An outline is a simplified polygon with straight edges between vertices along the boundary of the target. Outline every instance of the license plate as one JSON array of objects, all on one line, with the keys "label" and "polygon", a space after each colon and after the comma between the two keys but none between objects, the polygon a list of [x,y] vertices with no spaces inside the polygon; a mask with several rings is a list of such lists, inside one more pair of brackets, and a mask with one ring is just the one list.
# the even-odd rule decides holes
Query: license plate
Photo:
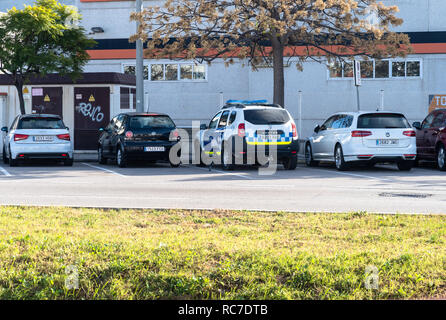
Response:
[{"label": "license plate", "polygon": [[397,139],[377,139],[376,141],[376,145],[397,145],[399,144],[399,140]]},{"label": "license plate", "polygon": [[165,147],[145,147],[144,150],[146,152],[163,152],[165,151]]},{"label": "license plate", "polygon": [[260,139],[262,140],[273,141],[277,141],[279,139],[279,135],[259,135]]},{"label": "license plate", "polygon": [[33,139],[36,142],[44,142],[53,141],[54,139],[54,137],[52,136],[34,136]]}]

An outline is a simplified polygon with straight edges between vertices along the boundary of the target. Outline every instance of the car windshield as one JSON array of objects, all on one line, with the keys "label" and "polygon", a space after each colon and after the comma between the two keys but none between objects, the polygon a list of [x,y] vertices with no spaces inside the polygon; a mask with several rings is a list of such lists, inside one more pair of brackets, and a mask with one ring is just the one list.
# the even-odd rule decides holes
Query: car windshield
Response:
[{"label": "car windshield", "polygon": [[169,116],[132,116],[130,118],[129,125],[130,129],[139,130],[158,128],[162,128],[171,129],[175,128],[175,125]]},{"label": "car windshield", "polygon": [[378,129],[405,128],[409,128],[410,124],[404,116],[400,114],[394,114],[390,113],[386,114],[380,113],[375,114],[365,114],[358,117],[358,123],[357,128]]},{"label": "car windshield", "polygon": [[62,120],[58,118],[50,117],[32,117],[28,118],[22,118],[19,122],[17,128],[20,129],[65,129],[65,126]]},{"label": "car windshield", "polygon": [[259,125],[266,124],[282,124],[287,123],[290,119],[288,114],[285,110],[281,109],[253,109],[251,110],[244,110],[244,116],[246,121],[255,124]]}]

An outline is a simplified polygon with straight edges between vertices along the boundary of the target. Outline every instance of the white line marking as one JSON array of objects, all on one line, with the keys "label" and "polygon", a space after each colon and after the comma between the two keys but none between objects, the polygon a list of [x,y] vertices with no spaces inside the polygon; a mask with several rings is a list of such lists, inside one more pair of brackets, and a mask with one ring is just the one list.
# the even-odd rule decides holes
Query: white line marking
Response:
[{"label": "white line marking", "polygon": [[395,180],[383,178],[376,177],[364,175],[358,174],[348,173],[344,172],[334,171],[313,168],[311,169],[323,172],[332,173],[336,174],[352,176],[364,178],[378,180],[389,182],[395,182]]},{"label": "white line marking", "polygon": [[9,172],[2,167],[0,167],[0,171],[6,176],[12,176]]},{"label": "white line marking", "polygon": [[255,180],[255,179],[248,176],[243,175],[230,172],[221,171],[213,168],[209,171],[209,169],[209,168],[200,167],[194,166],[187,166],[189,167],[204,170],[208,171],[208,172],[215,172],[226,175],[232,175],[240,177],[246,179],[251,180]]},{"label": "white line marking", "polygon": [[110,173],[123,177],[128,177],[126,176],[111,170],[97,166],[92,165],[87,163],[81,163],[83,164],[90,167],[100,170]]}]

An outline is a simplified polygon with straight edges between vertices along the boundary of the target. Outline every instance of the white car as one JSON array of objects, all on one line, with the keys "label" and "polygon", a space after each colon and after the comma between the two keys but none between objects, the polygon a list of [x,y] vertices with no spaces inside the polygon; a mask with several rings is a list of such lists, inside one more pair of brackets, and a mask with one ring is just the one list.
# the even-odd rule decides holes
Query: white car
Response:
[{"label": "white car", "polygon": [[222,165],[223,169],[230,170],[234,168],[234,164],[251,164],[258,163],[262,164],[263,160],[259,158],[263,151],[265,156],[277,158],[278,163],[282,163],[286,170],[294,170],[297,165],[297,155],[299,148],[297,129],[293,119],[287,110],[276,104],[268,104],[266,100],[228,100],[221,110],[213,117],[208,126],[203,124],[194,139],[194,149],[201,152],[197,153],[211,155],[217,159],[209,162]]},{"label": "white car", "polygon": [[57,115],[39,114],[18,115],[9,129],[3,126],[2,131],[6,132],[3,142],[3,161],[11,166],[16,166],[19,160],[38,159],[51,159],[63,161],[66,166],[73,166],[73,146],[68,129],[64,124],[61,118]]},{"label": "white car", "polygon": [[316,166],[321,161],[334,162],[338,170],[346,170],[350,164],[356,162],[365,162],[372,166],[377,163],[388,162],[396,162],[400,170],[407,171],[413,167],[416,156],[416,134],[403,114],[392,112],[378,112],[341,112],[330,117],[322,125],[315,128],[315,133],[308,140],[305,145],[305,159],[307,166]]}]

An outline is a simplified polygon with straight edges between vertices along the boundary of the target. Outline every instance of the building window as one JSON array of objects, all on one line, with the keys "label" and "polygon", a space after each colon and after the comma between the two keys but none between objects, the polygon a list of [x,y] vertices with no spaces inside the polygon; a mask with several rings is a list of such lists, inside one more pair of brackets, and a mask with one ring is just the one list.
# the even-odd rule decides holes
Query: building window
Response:
[{"label": "building window", "polygon": [[[396,60],[368,60],[366,61],[360,61],[361,69],[361,78],[366,79],[378,79],[401,78],[414,78],[421,77],[421,60],[415,60],[400,61]],[[351,62],[335,62],[329,66],[329,75],[330,79],[353,79],[353,68]]]},{"label": "building window", "polygon": [[120,109],[135,109],[136,105],[136,88],[122,87],[120,89]]},{"label": "building window", "polygon": [[[136,67],[133,65],[124,65],[124,72],[125,74],[129,74],[136,75]],[[144,66],[144,79],[148,79],[148,66]]]},{"label": "building window", "polygon": [[120,109],[130,109],[130,93],[129,89],[131,88],[121,87],[120,90]]},{"label": "building window", "polygon": [[165,67],[165,80],[169,81],[173,81],[178,80],[178,65],[176,64],[166,64]]},{"label": "building window", "polygon": [[[207,70],[206,66],[202,64],[176,63],[155,63],[144,66],[144,76],[145,80],[156,81],[203,81],[207,80]],[[124,73],[129,74],[136,74],[136,69],[134,65],[124,65],[123,68]]]},{"label": "building window", "polygon": [[189,65],[183,64],[185,65],[181,65],[181,69],[180,78],[182,80],[192,80],[192,73],[193,65]]},{"label": "building window", "polygon": [[389,78],[389,61],[385,60],[381,60],[383,61],[375,61],[375,78],[381,79],[384,78]]}]

